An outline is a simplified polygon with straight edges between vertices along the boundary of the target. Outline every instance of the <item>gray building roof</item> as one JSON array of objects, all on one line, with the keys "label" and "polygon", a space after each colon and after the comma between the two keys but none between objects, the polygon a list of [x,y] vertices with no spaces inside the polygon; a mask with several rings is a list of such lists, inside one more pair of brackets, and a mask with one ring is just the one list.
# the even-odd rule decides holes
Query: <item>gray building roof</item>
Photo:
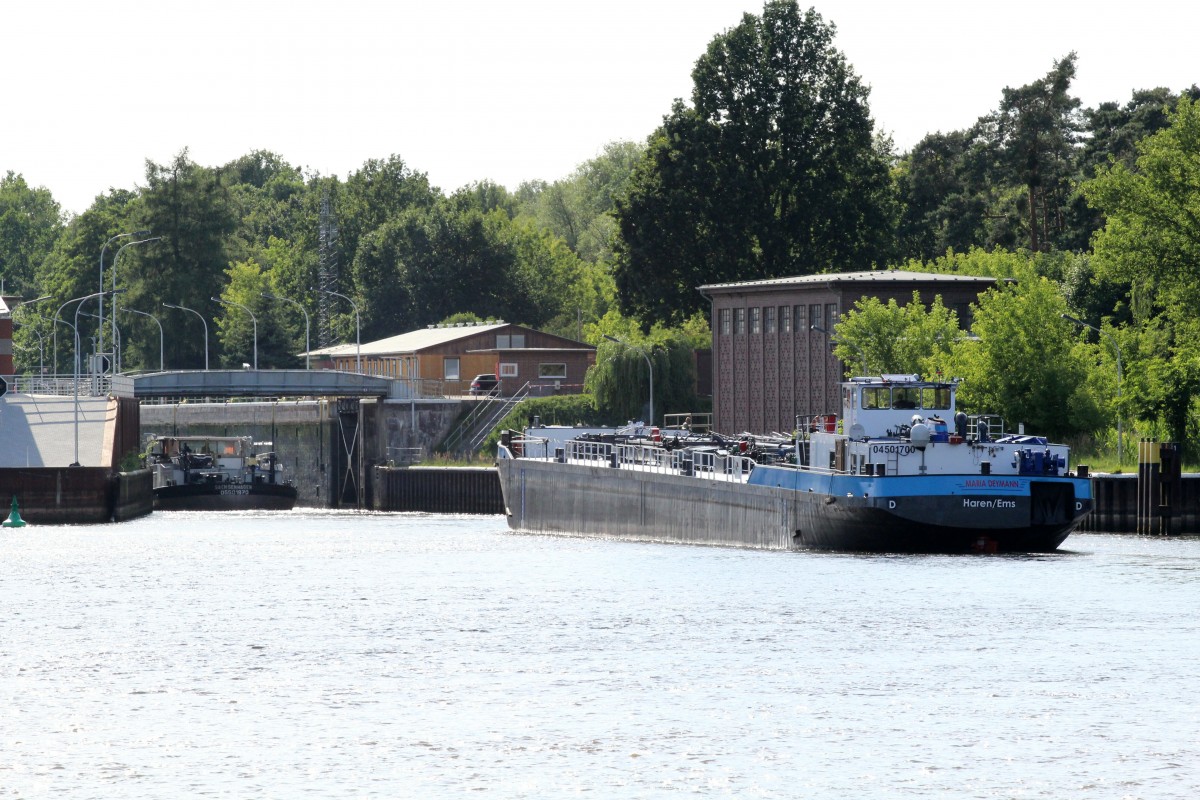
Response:
[{"label": "gray building roof", "polygon": [[998,279],[993,277],[921,272],[906,270],[875,270],[867,271],[792,276],[772,279],[704,285],[698,289],[706,293],[788,288],[796,288],[843,283],[906,283],[921,282],[966,284],[977,283],[995,283]]}]

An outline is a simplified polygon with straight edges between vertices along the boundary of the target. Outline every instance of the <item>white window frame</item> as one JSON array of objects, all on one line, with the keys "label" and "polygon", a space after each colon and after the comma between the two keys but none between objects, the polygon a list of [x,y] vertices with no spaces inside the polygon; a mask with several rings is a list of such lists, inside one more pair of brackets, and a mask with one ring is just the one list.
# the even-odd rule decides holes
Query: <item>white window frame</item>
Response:
[{"label": "white window frame", "polygon": [[444,380],[461,380],[461,360],[457,357],[444,357],[443,362]]},{"label": "white window frame", "polygon": [[[540,363],[538,367],[538,375],[539,379],[555,380],[562,380],[567,378],[567,366],[565,362],[547,362],[545,363]],[[548,368],[553,368],[553,372],[548,371]]]},{"label": "white window frame", "polygon": [[518,377],[518,364],[514,362],[501,362],[499,365],[499,371],[498,376],[501,378],[513,378]]}]

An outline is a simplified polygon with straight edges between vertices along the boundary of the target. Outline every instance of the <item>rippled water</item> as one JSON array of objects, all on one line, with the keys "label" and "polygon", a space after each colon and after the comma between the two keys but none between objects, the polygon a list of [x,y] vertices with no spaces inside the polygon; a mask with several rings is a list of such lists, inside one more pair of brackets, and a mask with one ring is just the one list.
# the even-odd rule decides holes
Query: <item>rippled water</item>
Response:
[{"label": "rippled water", "polygon": [[116,526],[0,531],[0,798],[459,797],[473,790],[495,797],[675,797],[1194,798],[1200,790],[1200,541],[1076,534],[1059,555],[1032,557],[893,557],[776,553],[509,534],[497,517],[371,516],[301,513],[220,517],[168,513]]}]

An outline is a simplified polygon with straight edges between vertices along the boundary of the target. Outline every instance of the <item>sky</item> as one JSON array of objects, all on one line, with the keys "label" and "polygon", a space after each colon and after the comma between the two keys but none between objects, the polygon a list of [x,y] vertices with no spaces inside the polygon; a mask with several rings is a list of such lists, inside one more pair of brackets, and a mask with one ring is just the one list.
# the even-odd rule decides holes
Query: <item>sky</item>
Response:
[{"label": "sky", "polygon": [[[486,178],[514,190],[524,181],[562,179],[613,141],[644,141],[678,98],[690,98],[692,66],[712,39],[764,5],[740,0],[341,0],[317,3],[306,0],[155,0],[1,0],[6,79],[0,91],[0,175],[10,171],[50,191],[66,212],[80,213],[111,188],[134,189],[145,184],[146,160],[166,164],[184,149],[201,165],[217,166],[256,150],[269,150],[310,174],[346,176],[370,160],[395,154],[445,192]],[[871,90],[869,104],[878,128],[888,132],[902,153],[930,132],[961,130],[998,106],[1003,88],[1031,83],[1072,50],[1079,55],[1072,92],[1088,108],[1105,101],[1127,102],[1135,89],[1164,86],[1177,92],[1200,81],[1200,61],[1193,45],[1200,26],[1200,4],[1183,0],[1142,0],[1136,3],[1009,0],[1005,3],[932,0],[811,0],[814,8],[838,29],[835,43]]]}]

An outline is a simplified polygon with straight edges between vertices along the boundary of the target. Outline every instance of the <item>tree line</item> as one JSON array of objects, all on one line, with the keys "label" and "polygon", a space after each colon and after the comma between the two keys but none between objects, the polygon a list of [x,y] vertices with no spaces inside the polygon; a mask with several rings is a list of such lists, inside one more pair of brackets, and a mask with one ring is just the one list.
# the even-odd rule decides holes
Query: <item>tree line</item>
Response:
[{"label": "tree line", "polygon": [[[904,154],[873,124],[867,85],[836,47],[836,26],[791,0],[772,0],[713,38],[694,64],[692,97],[676,101],[644,142],[613,142],[560,181],[530,181],[513,190],[485,181],[445,193],[399,155],[370,160],[344,178],[307,173],[276,153],[257,151],[217,167],[196,164],[185,149],[167,164],[147,162],[144,186],[109,190],[77,217],[62,214],[50,191],[10,172],[0,179],[0,264],[7,294],[52,298],[16,312],[18,362],[28,372],[40,344],[57,332],[60,372],[73,347],[50,317],[62,302],[97,291],[97,263],[103,244],[116,234],[149,229],[159,239],[107,254],[122,292],[119,306],[156,315],[166,326],[163,360],[170,370],[203,367],[204,344],[197,320],[161,304],[195,308],[214,322],[211,363],[235,366],[250,359],[255,316],[260,367],[296,366],[305,343],[304,308],[314,320],[319,308],[320,208],[327,201],[337,226],[338,291],[355,305],[337,299],[330,325],[339,341],[353,340],[356,314],[366,341],[445,320],[503,318],[605,346],[590,386],[611,409],[645,388],[640,351],[606,344],[606,332],[648,352],[664,377],[655,394],[688,403],[688,368],[679,353],[708,340],[701,284],[890,267],[1017,277],[982,300],[974,313],[972,337],[945,335],[916,361],[883,349],[887,314],[926,324],[914,310],[862,307],[845,315],[846,341],[866,315],[878,317],[854,343],[876,369],[957,369],[972,376],[963,400],[982,406],[989,383],[1025,405],[996,409],[1031,423],[1035,413],[1052,413],[1062,435],[1108,443],[1118,417],[1152,434],[1190,442],[1199,432],[1200,355],[1195,345],[1200,179],[1196,107],[1200,89],[1149,88],[1087,109],[1071,94],[1078,56],[1067,52],[1026,84],[1000,89],[995,109],[965,130],[931,133]],[[124,369],[157,369],[160,337],[152,319],[118,311]],[[1121,397],[1115,397],[1115,343],[1124,359]],[[984,354],[999,342],[1025,342],[1025,349]],[[1064,313],[1104,331],[1101,337],[1062,318]],[[920,298],[928,315],[934,298]]]}]

